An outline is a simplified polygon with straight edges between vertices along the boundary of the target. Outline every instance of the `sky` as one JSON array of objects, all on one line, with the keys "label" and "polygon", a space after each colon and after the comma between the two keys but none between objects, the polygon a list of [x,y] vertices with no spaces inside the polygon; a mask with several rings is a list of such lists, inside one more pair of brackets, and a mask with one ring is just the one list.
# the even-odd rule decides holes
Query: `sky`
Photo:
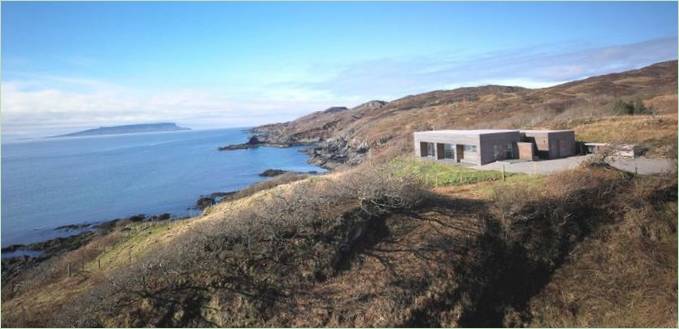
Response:
[{"label": "sky", "polygon": [[552,2],[495,3],[491,2],[335,2],[331,3],[229,2],[1,2],[2,137],[46,135],[108,125],[170,121],[197,129],[247,126],[288,120],[332,106],[355,106],[372,99],[389,100],[432,90],[489,84],[500,84],[539,88],[596,75],[629,70],[677,58],[677,2]]}]

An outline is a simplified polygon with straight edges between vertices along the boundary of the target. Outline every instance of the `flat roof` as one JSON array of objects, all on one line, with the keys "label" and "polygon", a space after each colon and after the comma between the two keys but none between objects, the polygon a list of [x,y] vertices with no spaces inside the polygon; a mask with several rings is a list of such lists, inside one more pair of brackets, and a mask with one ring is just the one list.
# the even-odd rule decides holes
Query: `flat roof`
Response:
[{"label": "flat roof", "polygon": [[439,134],[443,133],[444,134],[468,135],[476,135],[487,134],[500,133],[519,132],[519,130],[513,129],[478,129],[474,130],[438,130],[422,131],[414,132],[420,134],[424,133]]},{"label": "flat roof", "polygon": [[563,132],[573,132],[573,130],[571,129],[552,130],[548,129],[539,129],[537,130],[520,130],[521,132],[526,133],[544,133]]}]

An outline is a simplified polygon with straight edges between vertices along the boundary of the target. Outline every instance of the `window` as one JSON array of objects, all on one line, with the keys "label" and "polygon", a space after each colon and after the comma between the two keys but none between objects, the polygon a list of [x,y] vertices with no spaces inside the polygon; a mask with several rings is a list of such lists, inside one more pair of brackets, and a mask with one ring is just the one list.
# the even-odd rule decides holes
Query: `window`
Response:
[{"label": "window", "polygon": [[477,148],[476,145],[464,145],[464,151],[467,152],[477,152]]},{"label": "window", "polygon": [[420,145],[420,152],[422,157],[433,157],[435,156],[434,143],[421,142]]},{"label": "window", "polygon": [[501,145],[493,145],[493,156],[495,160],[510,159],[511,159],[515,158],[513,145],[510,143],[511,144]]},{"label": "window", "polygon": [[446,159],[454,159],[455,157],[455,153],[454,155],[455,150],[454,145],[450,144],[443,144],[443,158]]},{"label": "window", "polygon": [[514,149],[512,144],[510,143],[511,144],[507,144],[506,149],[507,153],[506,154],[506,158],[511,159],[515,158],[514,157]]}]

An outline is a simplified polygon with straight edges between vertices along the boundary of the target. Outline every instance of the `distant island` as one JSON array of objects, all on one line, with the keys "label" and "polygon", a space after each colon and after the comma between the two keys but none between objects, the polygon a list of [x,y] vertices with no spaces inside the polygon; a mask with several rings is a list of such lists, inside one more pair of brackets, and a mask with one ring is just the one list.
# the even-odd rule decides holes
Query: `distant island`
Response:
[{"label": "distant island", "polygon": [[52,137],[69,137],[84,136],[107,135],[126,134],[135,133],[158,132],[176,131],[187,130],[192,130],[189,128],[177,126],[175,123],[151,123],[149,124],[138,124],[103,127],[95,128],[67,134],[55,136]]}]

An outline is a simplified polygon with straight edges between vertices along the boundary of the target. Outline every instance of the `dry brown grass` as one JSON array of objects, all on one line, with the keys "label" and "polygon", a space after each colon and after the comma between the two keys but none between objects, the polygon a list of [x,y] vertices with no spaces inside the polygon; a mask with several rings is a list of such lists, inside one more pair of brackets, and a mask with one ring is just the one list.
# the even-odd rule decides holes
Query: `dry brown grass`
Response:
[{"label": "dry brown grass", "polygon": [[[341,137],[355,145],[366,143],[371,147],[367,158],[373,160],[388,159],[412,152],[412,133],[416,131],[437,129],[524,128],[575,128],[582,140],[601,142],[623,142],[642,145],[649,149],[649,155],[664,157],[673,155],[671,141],[676,140],[677,80],[676,61],[658,64],[638,70],[586,79],[543,89],[532,89],[498,86],[488,86],[431,92],[397,99],[380,108],[364,109],[328,114],[317,113],[286,123],[268,126],[258,129],[279,137],[284,141],[309,141]],[[610,118],[614,104],[618,101],[633,101],[639,99],[656,113],[664,115],[651,120],[646,117],[630,117]]]},{"label": "dry brown grass", "polygon": [[[530,325],[540,327],[677,327],[677,258],[676,219],[677,215],[676,186],[652,179],[636,181],[629,194],[618,199],[621,214],[613,225],[603,227],[575,249],[564,266],[557,270],[545,289],[530,301],[529,311],[533,319]],[[657,193],[664,188],[670,196]]]},{"label": "dry brown grass", "polygon": [[[63,290],[67,298],[45,300],[38,307],[46,312],[29,325],[122,326],[404,326],[595,325],[604,326],[648,323],[668,325],[677,314],[662,314],[676,305],[676,294],[668,285],[676,281],[676,225],[665,220],[676,215],[676,193],[668,195],[674,183],[670,178],[637,177],[607,168],[582,168],[550,177],[512,176],[504,182],[485,182],[435,189],[435,195],[422,191],[420,182],[392,171],[380,163],[373,168],[360,168],[291,182],[215,205],[200,218],[161,230],[141,231],[125,239],[103,243],[117,246],[98,256],[119,260],[117,269],[103,273],[113,283],[91,280],[84,284],[61,280],[53,291]],[[132,265],[125,264],[122,251],[129,247],[139,251]],[[21,316],[21,306],[9,308],[10,320]],[[26,293],[22,305],[31,307],[31,301]],[[67,300],[67,308],[58,307]]]},{"label": "dry brown grass", "polygon": [[607,117],[587,122],[577,122],[572,126],[576,133],[576,139],[589,142],[605,142],[623,144],[637,144],[649,150],[649,156],[668,156],[676,152],[677,130],[677,117],[675,113],[674,115],[663,115],[653,116],[649,115],[629,116],[621,116]]}]

